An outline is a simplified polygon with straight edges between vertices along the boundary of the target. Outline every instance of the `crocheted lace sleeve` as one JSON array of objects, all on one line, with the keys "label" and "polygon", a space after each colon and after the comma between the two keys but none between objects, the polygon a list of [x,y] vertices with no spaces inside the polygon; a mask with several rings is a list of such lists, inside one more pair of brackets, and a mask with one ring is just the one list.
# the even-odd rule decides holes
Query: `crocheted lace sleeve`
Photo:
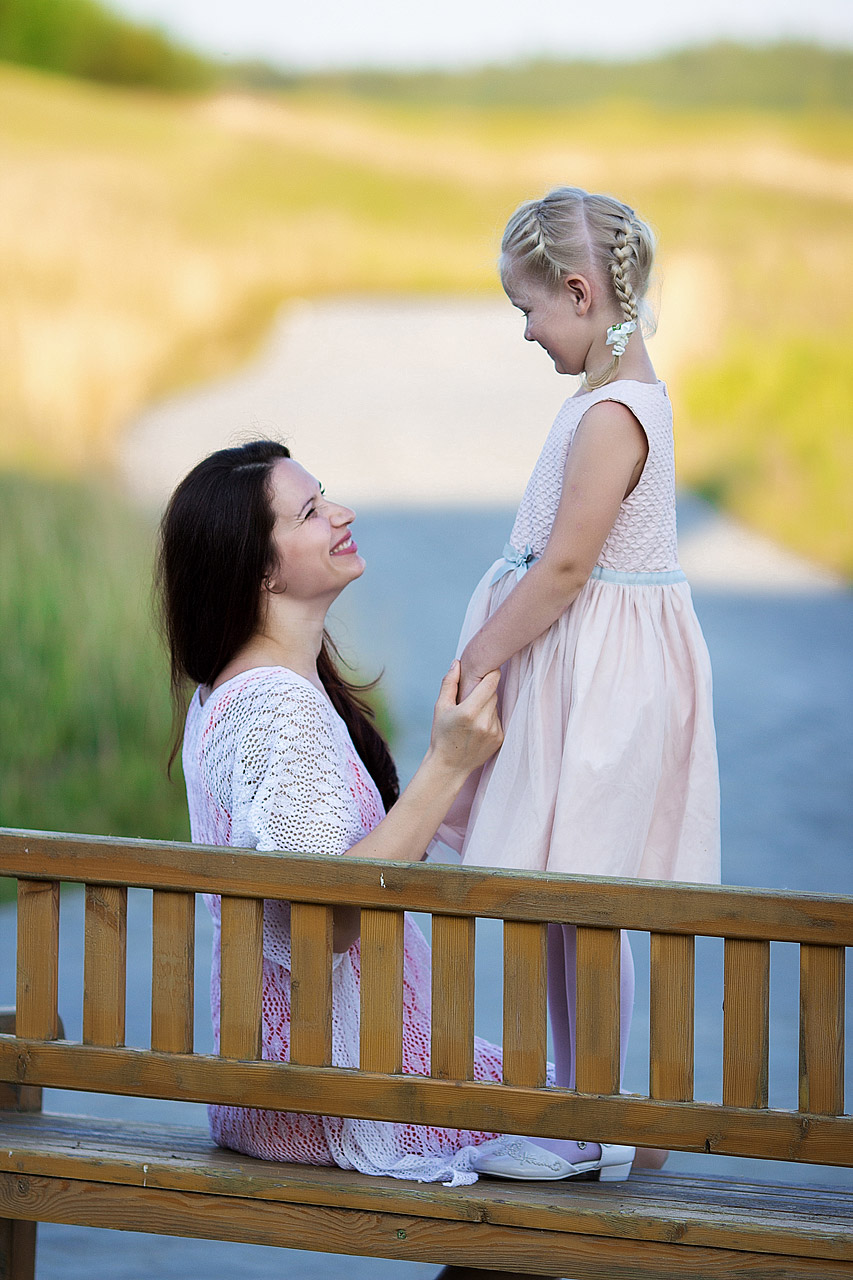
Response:
[{"label": "crocheted lace sleeve", "polygon": [[[322,855],[342,855],[383,817],[378,794],[364,796],[353,784],[353,776],[363,770],[342,721],[321,693],[288,671],[276,669],[248,680],[216,707],[202,746],[207,786],[212,784],[231,816],[230,843],[236,846]],[[289,904],[265,902],[264,953],[268,960],[290,967]],[[368,812],[361,814],[357,797],[371,801]],[[218,919],[218,902],[208,904]]]},{"label": "crocheted lace sleeve", "polygon": [[245,843],[262,851],[277,850],[316,854],[341,855],[363,835],[347,781],[347,763],[344,752],[345,731],[323,696],[308,686],[280,680],[275,687],[249,699],[245,719],[240,726],[233,767],[232,843],[243,843],[242,832],[247,833]]}]

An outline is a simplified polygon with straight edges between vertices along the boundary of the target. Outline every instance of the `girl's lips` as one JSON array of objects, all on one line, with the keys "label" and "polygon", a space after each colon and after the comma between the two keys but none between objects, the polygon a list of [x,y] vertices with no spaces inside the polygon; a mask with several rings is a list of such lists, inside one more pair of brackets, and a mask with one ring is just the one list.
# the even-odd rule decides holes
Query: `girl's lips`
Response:
[{"label": "girl's lips", "polygon": [[352,554],[357,553],[358,548],[350,533],[333,548],[330,553],[332,556]]}]

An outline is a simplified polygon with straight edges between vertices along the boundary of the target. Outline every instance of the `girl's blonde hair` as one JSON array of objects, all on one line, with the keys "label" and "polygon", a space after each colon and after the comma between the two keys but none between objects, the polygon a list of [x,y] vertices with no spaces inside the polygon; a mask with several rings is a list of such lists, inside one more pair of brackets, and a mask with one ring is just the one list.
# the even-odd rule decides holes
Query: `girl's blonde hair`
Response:
[{"label": "girl's blonde hair", "polygon": [[[630,207],[608,195],[590,193],[577,187],[558,187],[540,199],[523,202],[509,220],[502,241],[500,267],[504,281],[515,272],[556,291],[568,274],[591,273],[610,281],[625,321],[633,321],[653,332],[654,324],[644,300],[649,284],[655,249],[655,237],[650,227]],[[616,376],[621,356],[614,355],[610,365],[600,374],[586,380],[588,387],[602,386]]]}]

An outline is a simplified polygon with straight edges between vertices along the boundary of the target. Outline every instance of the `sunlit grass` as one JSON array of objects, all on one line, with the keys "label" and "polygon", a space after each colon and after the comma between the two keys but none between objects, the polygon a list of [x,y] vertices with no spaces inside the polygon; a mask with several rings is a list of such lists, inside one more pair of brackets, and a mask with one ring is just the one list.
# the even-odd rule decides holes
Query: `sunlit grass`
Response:
[{"label": "sunlit grass", "polygon": [[[679,421],[686,476],[767,532],[839,568],[849,568],[849,553],[829,527],[853,479],[849,447],[850,361],[837,360],[822,382],[824,416],[834,424],[816,450],[826,462],[798,465],[814,439],[815,419],[809,380],[785,377],[785,422],[770,452],[763,443],[768,429],[743,417],[760,409],[752,388],[780,378],[800,350],[837,351],[836,334],[850,327],[853,274],[853,123],[842,113],[662,109],[622,101],[570,108],[456,107],[358,99],[306,89],[276,98],[168,99],[66,81],[8,67],[0,70],[0,348],[0,465],[75,476],[109,465],[123,426],[152,398],[231,368],[250,353],[283,299],[323,294],[497,291],[494,264],[501,227],[517,201],[562,181],[615,192],[637,206],[660,231],[664,264],[700,252],[710,295],[691,299],[692,326],[705,335],[687,366],[660,370],[684,396]],[[740,395],[732,361],[745,369]]]},{"label": "sunlit grass", "polygon": [[188,838],[185,797],[178,770],[177,784],[169,785],[164,774],[171,720],[166,663],[154,626],[150,587],[154,532],[145,518],[99,487],[41,481],[7,474],[0,477],[0,504],[3,514],[0,536],[0,623],[5,642],[0,647],[0,825],[178,839]]}]

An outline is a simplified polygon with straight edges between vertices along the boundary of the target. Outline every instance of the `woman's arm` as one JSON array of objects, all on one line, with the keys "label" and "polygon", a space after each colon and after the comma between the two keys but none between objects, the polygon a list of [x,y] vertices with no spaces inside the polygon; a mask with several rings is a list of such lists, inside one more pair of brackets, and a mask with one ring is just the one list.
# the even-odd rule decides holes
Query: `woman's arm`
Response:
[{"label": "woman's arm", "polygon": [[[424,758],[412,779],[390,811],[369,834],[346,851],[344,856],[405,861],[420,861],[440,824],[469,774],[492,756],[502,743],[502,732],[496,708],[496,694],[499,678],[498,671],[488,673],[462,702],[457,703],[460,664],[455,661],[442,683],[434,714],[430,745]],[[360,933],[360,912],[358,908],[335,908],[333,946],[335,952],[347,951]]]},{"label": "woman's arm", "polygon": [[570,605],[588,579],[623,502],[639,479],[649,449],[646,437],[637,419],[626,406],[614,401],[603,401],[591,407],[581,420],[568,453],[559,505],[546,549],[481,629],[474,635],[463,652],[460,696],[464,698],[486,671],[497,669],[512,655],[540,636]]}]

